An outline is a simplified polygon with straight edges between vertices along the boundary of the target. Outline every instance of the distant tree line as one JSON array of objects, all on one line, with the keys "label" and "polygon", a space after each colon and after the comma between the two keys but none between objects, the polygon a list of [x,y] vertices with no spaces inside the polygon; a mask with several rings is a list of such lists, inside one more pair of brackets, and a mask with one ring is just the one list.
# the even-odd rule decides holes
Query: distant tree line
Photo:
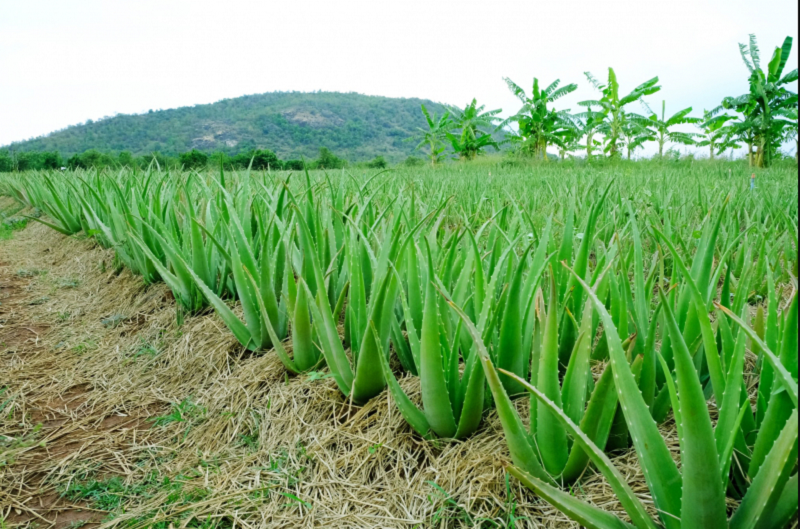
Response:
[{"label": "distant tree line", "polygon": [[222,152],[208,153],[195,149],[180,154],[174,157],[155,152],[149,155],[135,156],[128,151],[123,151],[117,154],[102,152],[92,149],[65,159],[56,151],[46,152],[15,152],[11,150],[0,151],[0,172],[67,169],[118,168],[126,167],[144,169],[152,164],[162,168],[198,169],[221,166],[228,169],[275,170],[301,171],[305,168],[330,170],[343,168],[351,165],[372,168],[386,168],[389,164],[383,156],[378,156],[367,162],[352,164],[325,147],[320,147],[317,158],[309,160],[297,159],[281,160],[273,151],[265,149],[257,149],[232,155]]}]

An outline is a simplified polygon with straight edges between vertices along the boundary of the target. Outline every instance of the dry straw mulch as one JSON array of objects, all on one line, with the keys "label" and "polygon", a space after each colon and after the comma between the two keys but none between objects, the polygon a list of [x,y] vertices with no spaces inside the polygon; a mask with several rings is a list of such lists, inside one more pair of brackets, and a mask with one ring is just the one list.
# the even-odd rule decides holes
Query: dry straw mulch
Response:
[{"label": "dry straw mulch", "polygon": [[[171,294],[163,284],[147,286],[129,271],[115,269],[112,251],[100,248],[91,240],[65,237],[35,223],[0,244],[0,388],[6,387],[0,405],[10,399],[0,421],[0,517],[10,527],[76,527],[87,521],[107,527],[180,527],[184,526],[330,528],[493,527],[570,528],[576,525],[504,474],[508,456],[497,415],[489,411],[478,434],[464,442],[426,442],[411,432],[386,393],[360,408],[346,403],[324,371],[311,376],[287,377],[275,354],[246,354],[213,312],[190,317],[178,328]],[[594,474],[575,486],[574,493],[610,511],[622,512],[605,480]],[[94,482],[115,484],[119,504],[110,517],[95,500],[63,493]],[[617,457],[617,462],[636,492],[649,504],[650,500],[633,452]],[[402,384],[412,392],[417,382],[407,377]],[[678,450],[672,428],[664,431]],[[524,415],[527,398],[517,403]],[[517,521],[510,525],[512,508]]]}]

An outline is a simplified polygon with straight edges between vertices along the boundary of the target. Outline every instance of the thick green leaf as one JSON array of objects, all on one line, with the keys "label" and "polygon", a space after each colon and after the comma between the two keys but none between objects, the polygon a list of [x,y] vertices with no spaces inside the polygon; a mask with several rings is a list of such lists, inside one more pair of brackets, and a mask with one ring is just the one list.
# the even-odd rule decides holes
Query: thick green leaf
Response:
[{"label": "thick green leaf", "polygon": [[610,459],[592,441],[561,409],[558,405],[551,400],[540,390],[512,374],[505,373],[514,377],[542,404],[556,417],[564,428],[589,456],[594,464],[608,481],[615,494],[637,527],[656,529],[655,525],[648,515],[644,506],[634,493],[628,484],[626,479],[614,466]]},{"label": "thick green leaf", "polygon": [[[580,500],[567,493],[516,467],[508,467],[508,472],[519,480],[527,487],[543,498],[580,525],[588,529],[633,529],[633,526],[624,522],[615,516],[609,513]],[[639,529],[646,526],[640,526]]]},{"label": "thick green leaf", "polygon": [[[580,425],[581,430],[601,449],[605,448],[618,407],[618,398],[613,378],[613,369],[608,365],[603,372],[593,391]],[[577,444],[573,444],[567,464],[562,475],[563,479],[567,482],[571,482],[579,478],[584,472],[589,461],[589,455]]]},{"label": "thick green leaf", "polygon": [[791,374],[771,350],[766,345],[753,329],[729,310],[719,305],[716,307],[724,312],[749,336],[751,340],[761,348],[764,353],[766,358],[770,363],[778,376],[777,382],[779,381],[789,396],[794,407],[798,406],[798,384]]},{"label": "thick green leaf", "polygon": [[[550,280],[550,304],[546,315],[542,351],[538,374],[538,388],[561,409],[561,388],[559,383],[558,324],[558,312],[557,297],[554,274],[551,269]],[[560,475],[564,469],[568,458],[568,449],[566,432],[558,419],[545,404],[539,401],[535,434],[544,467],[552,475]]]},{"label": "thick green leaf", "polygon": [[432,429],[438,436],[450,438],[456,434],[457,426],[446,381],[439,330],[440,320],[438,298],[434,283],[434,269],[430,249],[427,253],[429,278],[426,288],[425,305],[422,324],[421,338],[420,377],[422,392],[423,405],[426,417]]},{"label": "thick green leaf", "polygon": [[759,472],[751,484],[739,507],[730,521],[730,529],[755,529],[762,519],[768,517],[780,499],[783,492],[783,488],[789,479],[790,473],[796,466],[798,455],[798,410],[795,409],[786,425],[770,451]]},{"label": "thick green leaf", "polygon": [[546,472],[539,461],[534,447],[511,400],[508,396],[492,363],[482,337],[479,331],[462,310],[451,302],[450,306],[457,312],[474,343],[478,354],[501,421],[513,462],[517,466],[542,480],[553,482],[552,478]]},{"label": "thick green leaf", "polygon": [[639,390],[612,318],[603,304],[579,276],[573,272],[573,277],[582,284],[601,317],[608,346],[618,394],[621,406],[649,487],[664,524],[669,529],[678,529],[681,510],[681,500],[682,480],[680,474]]},{"label": "thick green leaf", "polygon": [[681,443],[683,486],[681,520],[690,520],[701,527],[711,529],[727,529],[727,518],[724,487],[720,478],[719,456],[717,452],[712,425],[702,387],[691,357],[667,299],[661,291],[661,303],[664,308],[668,328],[672,340],[683,428]]}]

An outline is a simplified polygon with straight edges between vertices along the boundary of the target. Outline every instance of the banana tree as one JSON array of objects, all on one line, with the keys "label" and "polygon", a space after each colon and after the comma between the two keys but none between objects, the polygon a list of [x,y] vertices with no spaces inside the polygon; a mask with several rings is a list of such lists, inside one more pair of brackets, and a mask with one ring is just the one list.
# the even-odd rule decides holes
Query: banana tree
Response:
[{"label": "banana tree", "polygon": [[457,156],[462,159],[471,160],[482,153],[486,148],[491,147],[498,151],[501,143],[495,140],[493,136],[503,126],[498,115],[502,110],[498,109],[484,112],[485,106],[477,104],[475,98],[462,110],[455,107],[452,112],[454,120],[454,128],[460,131],[457,135],[447,131],[446,136],[450,142]]},{"label": "banana tree", "polygon": [[665,109],[666,105],[664,100],[662,100],[661,118],[654,112],[643,101],[643,105],[650,111],[649,121],[649,125],[656,135],[655,141],[657,141],[659,146],[659,157],[663,157],[664,147],[668,142],[679,143],[685,145],[692,145],[694,142],[693,137],[697,136],[697,133],[674,131],[669,130],[676,125],[689,124],[695,124],[701,122],[700,118],[687,116],[692,112],[692,107],[686,108],[674,114],[670,117],[666,119]]},{"label": "banana tree", "polygon": [[710,111],[704,110],[703,120],[699,125],[703,133],[698,135],[703,139],[695,143],[701,147],[709,147],[709,159],[713,159],[718,155],[722,155],[728,148],[738,148],[738,144],[732,139],[735,134],[736,129],[726,123],[735,118],[726,114],[717,114],[722,109],[718,107]]},{"label": "banana tree", "polygon": [[[559,156],[562,161],[565,160],[567,155],[582,148],[584,147],[579,143],[583,135],[583,128],[581,123],[574,123],[564,128],[563,132],[559,135],[559,139],[556,143],[559,152]],[[579,120],[573,120],[576,122]]]},{"label": "banana tree", "polygon": [[738,142],[742,142],[747,146],[748,152],[748,158],[749,166],[752,167],[755,162],[755,148],[757,137],[756,128],[752,120],[743,115],[730,121],[728,126],[730,135],[729,142],[737,146],[729,146],[732,148],[738,148]]},{"label": "banana tree", "polygon": [[633,152],[637,149],[643,147],[644,143],[657,140],[655,134],[648,126],[650,124],[648,119],[638,114],[622,112],[622,123],[621,142],[624,146],[626,150],[628,160],[630,160]]},{"label": "banana tree", "polygon": [[418,133],[416,137],[420,140],[415,149],[420,150],[427,145],[429,151],[427,155],[431,163],[431,166],[434,166],[442,161],[445,148],[442,144],[448,132],[454,127],[454,123],[450,118],[450,112],[446,111],[441,117],[437,118],[436,113],[430,113],[423,103],[421,109],[428,125],[428,129],[418,128]]},{"label": "banana tree", "polygon": [[625,121],[624,107],[629,104],[639,100],[644,96],[658,92],[661,88],[658,84],[659,78],[655,77],[638,86],[628,94],[620,97],[619,84],[613,68],[609,68],[607,84],[600,84],[589,71],[584,73],[590,82],[603,96],[598,100],[588,100],[580,103],[585,106],[590,105],[600,106],[608,116],[604,151],[612,158],[619,158],[622,147]]},{"label": "banana tree", "polygon": [[798,153],[800,150],[800,137],[798,137],[798,111],[797,107],[789,109],[781,109],[779,113],[775,112],[788,121],[786,128],[786,140],[792,141],[793,139],[796,143],[795,158],[798,159]]},{"label": "banana tree", "polygon": [[749,81],[749,93],[736,97],[726,97],[722,104],[726,109],[732,108],[744,115],[744,121],[752,126],[757,150],[755,154],[754,164],[759,167],[769,167],[783,140],[788,121],[780,118],[782,110],[796,108],[798,101],[797,94],[787,90],[786,85],[798,80],[797,68],[784,75],[783,71],[788,61],[793,41],[791,37],[786,37],[781,47],[776,47],[766,70],[761,67],[760,54],[755,35],[750,35],[749,45],[739,44],[742,58],[750,74]]},{"label": "banana tree", "polygon": [[574,128],[572,119],[567,111],[556,111],[547,105],[577,90],[577,84],[570,84],[559,88],[560,78],[556,80],[544,89],[540,89],[538,79],[534,77],[531,97],[527,95],[524,90],[508,78],[503,78],[511,91],[523,104],[522,108],[509,120],[517,123],[519,128],[518,134],[513,138],[519,143],[522,151],[532,155],[536,158],[547,159],[546,152],[548,144],[556,144],[563,148],[566,139]]},{"label": "banana tree", "polygon": [[587,160],[591,160],[594,149],[603,145],[600,141],[595,139],[595,135],[602,132],[606,125],[606,120],[608,115],[607,111],[603,110],[594,111],[593,107],[595,102],[589,101],[584,101],[577,104],[586,107],[586,112],[577,113],[572,116],[576,125],[580,130],[579,135],[586,138],[584,147],[587,155]]}]

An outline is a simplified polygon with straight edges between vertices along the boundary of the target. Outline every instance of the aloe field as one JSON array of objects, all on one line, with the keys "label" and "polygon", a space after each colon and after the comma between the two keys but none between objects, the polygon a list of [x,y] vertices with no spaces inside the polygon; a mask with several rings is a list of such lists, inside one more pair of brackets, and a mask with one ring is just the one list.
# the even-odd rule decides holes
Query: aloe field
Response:
[{"label": "aloe field", "polygon": [[[289,386],[313,378],[329,386],[332,400],[356,414],[379,401],[403,418],[405,434],[421,447],[465,447],[497,420],[501,450],[484,455],[505,468],[505,488],[524,486],[531,501],[562,512],[563,525],[545,525],[530,514],[493,519],[463,515],[431,519],[409,510],[404,521],[370,521],[372,527],[565,527],[663,529],[769,529],[796,525],[798,480],[798,204],[797,165],[778,163],[757,173],[753,189],[747,162],[702,161],[506,166],[489,162],[379,171],[281,172],[257,171],[61,171],[12,174],[0,177],[0,193],[21,208],[28,230],[44,227],[113,255],[109,270],[133,274],[142,289],[168,288],[174,328],[189,330],[198,317],[212,318],[219,332],[231,337],[237,354],[273,359],[270,372],[255,372],[254,378],[272,377]],[[296,525],[260,522],[254,508],[231,526],[339,526],[302,517],[322,508],[291,493]],[[611,509],[578,492],[590,480],[602,482],[620,507]],[[622,453],[631,456],[643,476],[638,486],[617,464]],[[260,413],[258,402],[226,407],[227,413]],[[149,526],[118,513],[107,525]],[[203,370],[204,349],[200,343],[191,349],[196,369]],[[5,380],[0,386],[23,387],[16,380]],[[109,362],[105,370],[129,369]]]}]

